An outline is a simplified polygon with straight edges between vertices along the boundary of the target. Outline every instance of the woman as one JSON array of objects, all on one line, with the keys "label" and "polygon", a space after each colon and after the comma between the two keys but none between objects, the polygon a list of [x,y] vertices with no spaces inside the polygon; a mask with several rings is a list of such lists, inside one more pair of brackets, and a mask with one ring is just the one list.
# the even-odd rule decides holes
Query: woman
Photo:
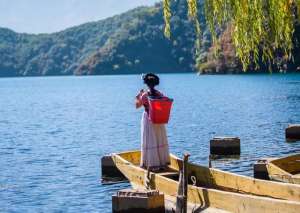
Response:
[{"label": "woman", "polygon": [[145,110],[142,117],[141,126],[141,167],[148,168],[151,170],[155,170],[162,169],[167,166],[170,162],[169,155],[169,150],[165,126],[162,124],[153,124],[149,118],[148,114],[149,112],[149,105],[148,98],[149,96],[154,97],[161,97],[164,95],[154,88],[159,84],[159,77],[152,73],[150,73],[143,76],[143,81],[148,87],[148,91],[141,90],[136,97],[136,108],[143,106]]}]

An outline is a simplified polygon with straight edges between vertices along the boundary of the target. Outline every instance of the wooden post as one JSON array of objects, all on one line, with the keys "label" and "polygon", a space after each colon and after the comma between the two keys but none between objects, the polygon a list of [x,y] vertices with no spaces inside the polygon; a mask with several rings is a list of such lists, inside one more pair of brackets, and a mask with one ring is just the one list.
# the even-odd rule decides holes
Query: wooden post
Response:
[{"label": "wooden post", "polygon": [[112,212],[115,213],[133,213],[137,212],[150,213],[165,213],[165,211],[164,194],[160,193],[158,192],[160,191],[152,190],[144,190],[124,189],[126,190],[121,190],[117,192],[117,194],[112,196]]},{"label": "wooden post", "polygon": [[187,200],[188,184],[188,178],[187,167],[188,159],[190,155],[191,154],[186,153],[184,156],[183,163],[183,169],[184,185],[183,183],[184,191],[183,189],[184,193],[183,197],[184,199],[184,207],[182,212],[185,213],[187,213]]},{"label": "wooden post", "polygon": [[231,155],[240,155],[241,151],[240,142],[240,138],[236,137],[227,137],[223,136],[221,137],[215,137],[211,140],[210,141],[210,154],[213,155],[218,155],[222,156]]},{"label": "wooden post", "polygon": [[151,188],[151,175],[149,167],[147,167],[147,174],[145,176],[145,186],[147,190],[150,190]]},{"label": "wooden post", "polygon": [[187,213],[187,200],[188,184],[187,165],[189,156],[191,156],[187,153],[185,153],[183,159],[183,163],[180,169],[180,173],[179,182],[178,192],[176,206],[176,213]]},{"label": "wooden post", "polygon": [[259,160],[254,164],[253,169],[253,174],[254,178],[266,180],[270,180],[269,174],[268,172],[267,165],[270,161],[276,159],[274,158],[264,158]]},{"label": "wooden post", "polygon": [[286,128],[285,133],[287,141],[291,141],[289,142],[300,140],[300,124],[291,124]]},{"label": "wooden post", "polygon": [[180,168],[179,181],[177,196],[176,203],[176,213],[182,213],[183,205],[184,207],[183,198],[183,170],[184,169]]}]

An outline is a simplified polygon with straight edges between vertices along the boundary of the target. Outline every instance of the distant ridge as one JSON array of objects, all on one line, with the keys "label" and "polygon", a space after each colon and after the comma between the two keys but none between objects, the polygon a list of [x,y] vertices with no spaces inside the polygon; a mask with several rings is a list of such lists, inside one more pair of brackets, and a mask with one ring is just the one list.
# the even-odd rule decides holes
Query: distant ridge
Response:
[{"label": "distant ridge", "polygon": [[[158,72],[189,72],[194,71],[193,46],[194,45],[192,28],[186,17],[185,2],[183,0],[173,6],[182,7],[178,12],[174,18],[175,26],[174,34],[177,38],[170,41],[164,37],[162,32],[164,24],[162,14],[162,6],[159,2],[155,6],[149,7],[139,7],[122,14],[96,22],[92,22],[69,28],[60,32],[48,34],[33,34],[17,33],[9,29],[4,28],[0,28],[0,76],[40,76],[63,75],[88,75],[142,73],[147,71]],[[179,21],[179,17],[184,18],[184,21]],[[187,27],[187,31],[182,30]]]},{"label": "distant ridge", "polygon": [[[149,72],[165,73],[178,72],[195,72],[200,69],[204,73],[241,73],[241,67],[235,55],[235,50],[232,44],[229,29],[219,30],[221,51],[217,57],[212,46],[210,34],[206,25],[203,14],[198,14],[203,34],[199,54],[195,57],[195,37],[194,28],[187,17],[186,0],[172,1],[172,9],[173,13],[171,21],[172,27],[172,36],[171,40],[166,39],[163,34],[164,23],[163,19],[162,4],[158,3],[151,7],[139,7],[128,12],[95,22],[91,22],[70,28],[59,32],[48,34],[34,34],[18,33],[6,28],[0,28],[0,77],[17,76],[36,76],[71,75],[135,74]],[[274,66],[273,72],[279,71],[283,68],[287,71],[293,71],[300,70],[300,49],[297,42],[293,54],[293,60],[284,65],[281,57],[276,57],[279,66]],[[300,27],[296,22],[295,35],[295,40],[300,41]],[[261,72],[268,72],[267,67],[262,66]],[[203,7],[203,0],[199,0],[199,7]],[[259,72],[252,70],[250,66],[249,72]]]}]

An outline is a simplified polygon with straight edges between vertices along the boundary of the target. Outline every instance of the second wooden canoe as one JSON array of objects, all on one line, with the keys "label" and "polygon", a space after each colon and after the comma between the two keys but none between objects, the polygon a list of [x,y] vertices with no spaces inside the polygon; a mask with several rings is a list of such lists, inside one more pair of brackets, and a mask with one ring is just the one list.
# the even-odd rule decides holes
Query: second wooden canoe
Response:
[{"label": "second wooden canoe", "polygon": [[300,154],[297,154],[289,156],[272,160],[270,160],[267,164],[267,168],[270,179],[278,181],[296,184],[300,184]]}]

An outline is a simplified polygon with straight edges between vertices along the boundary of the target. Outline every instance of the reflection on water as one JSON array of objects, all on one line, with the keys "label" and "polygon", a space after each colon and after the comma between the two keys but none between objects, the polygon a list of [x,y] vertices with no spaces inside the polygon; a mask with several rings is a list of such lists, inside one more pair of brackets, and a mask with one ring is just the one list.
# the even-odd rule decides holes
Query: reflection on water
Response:
[{"label": "reflection on water", "polygon": [[287,84],[300,84],[300,81],[288,81]]},{"label": "reflection on water", "polygon": [[300,101],[300,95],[289,95],[291,96],[287,96],[287,100],[292,101]]},{"label": "reflection on water", "polygon": [[[129,76],[67,77],[33,78],[0,78],[0,166],[1,170],[0,181],[0,200],[1,212],[111,212],[111,195],[120,188],[128,187],[128,183],[101,186],[100,181],[100,157],[108,153],[139,148],[141,111],[136,111],[133,106],[133,98],[142,86],[139,75]],[[208,166],[209,140],[215,136],[240,136],[242,156],[236,159],[218,159],[213,161],[214,167],[246,175],[252,175],[252,165],[258,159],[264,157],[272,157],[300,152],[300,143],[285,143],[284,128],[290,123],[300,123],[300,84],[290,82],[300,82],[300,75],[272,75],[198,76],[191,74],[171,74],[162,76],[161,90],[175,100],[171,120],[167,128],[171,152],[181,156],[184,151],[191,153],[190,161]]]}]

